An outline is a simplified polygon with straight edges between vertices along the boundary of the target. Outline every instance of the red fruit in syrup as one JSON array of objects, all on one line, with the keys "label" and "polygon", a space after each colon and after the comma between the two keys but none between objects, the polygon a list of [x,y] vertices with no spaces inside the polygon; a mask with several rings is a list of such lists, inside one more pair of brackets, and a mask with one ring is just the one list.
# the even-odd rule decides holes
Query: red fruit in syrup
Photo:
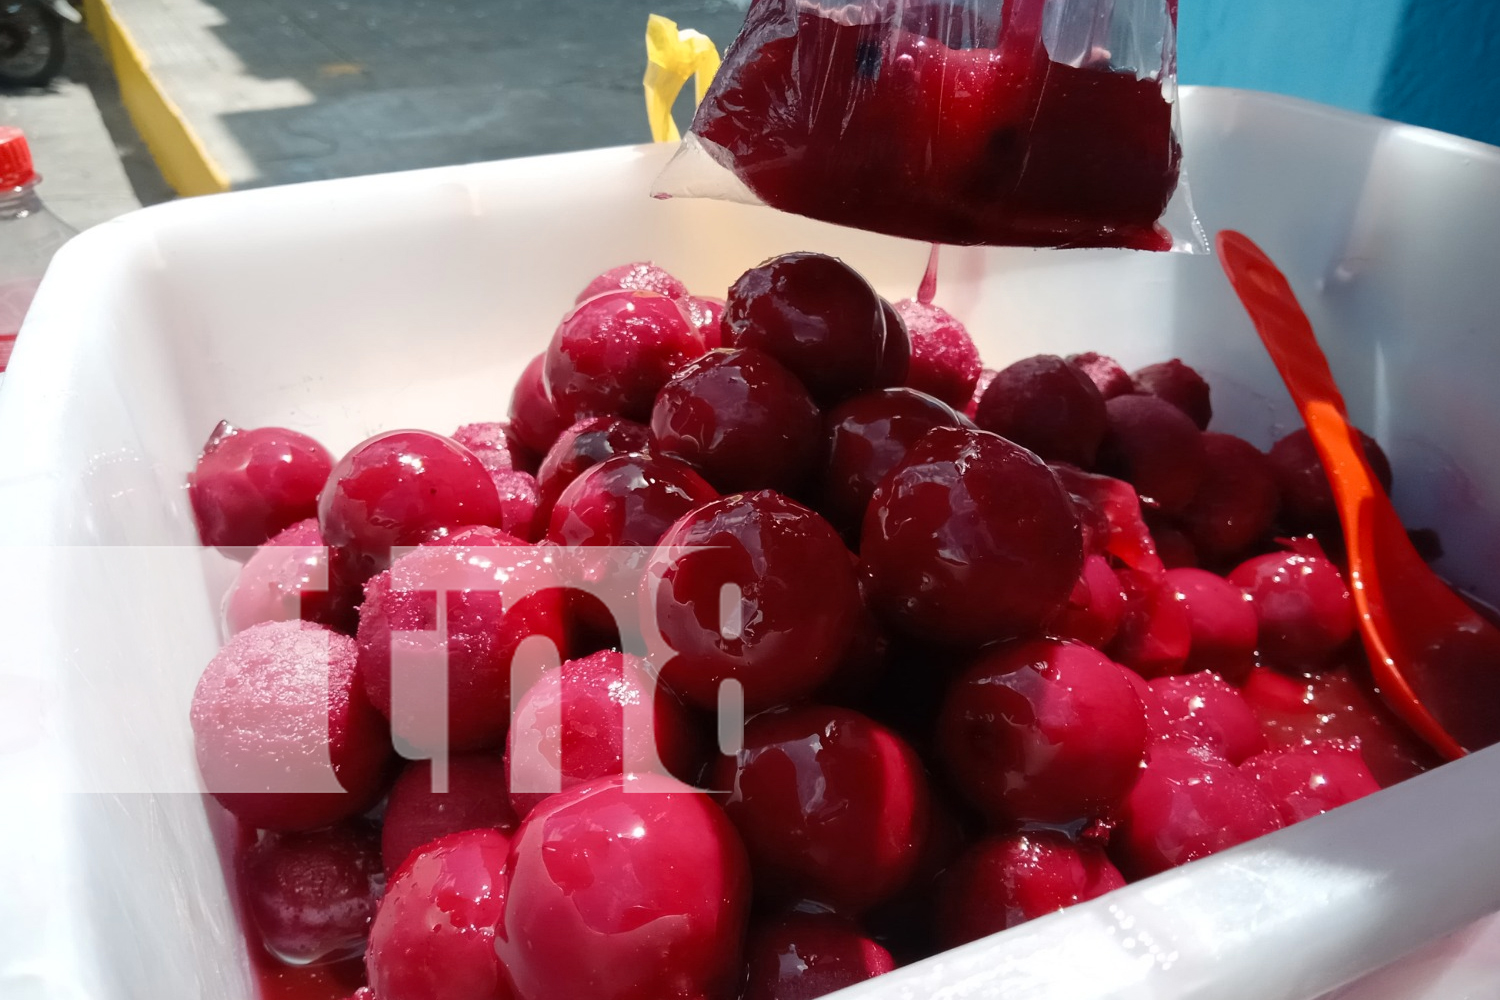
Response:
[{"label": "red fruit in syrup", "polygon": [[[500,527],[510,535],[525,540],[534,540],[546,529],[542,511],[543,501],[537,481],[530,473],[517,470],[491,471],[491,476],[501,507]],[[448,529],[440,529],[441,533],[446,533]]]},{"label": "red fruit in syrup", "polygon": [[1265,749],[1267,744],[1256,716],[1239,691],[1214,673],[1201,672],[1178,676],[1158,678],[1148,682],[1150,697],[1147,703],[1148,718],[1156,738],[1203,747],[1235,764]]},{"label": "red fruit in syrup", "polygon": [[1278,492],[1270,464],[1265,455],[1248,442],[1232,435],[1208,432],[1201,436],[1205,459],[1205,475],[1196,495],[1181,517],[1179,522],[1193,543],[1195,551],[1210,560],[1221,561],[1240,556],[1270,533],[1279,505]]},{"label": "red fruit in syrup", "polygon": [[1254,667],[1258,625],[1255,610],[1244,591],[1218,575],[1194,568],[1180,568],[1167,570],[1167,580],[1186,607],[1191,629],[1191,645],[1186,667],[1188,672],[1213,671],[1234,684],[1242,684]]},{"label": "red fruit in syrup", "polygon": [[693,468],[671,458],[640,455],[620,455],[589,469],[568,485],[552,509],[548,540],[564,546],[654,546],[671,525],[691,510],[717,497],[717,493]]},{"label": "red fruit in syrup", "polygon": [[996,435],[970,429],[935,428],[921,439],[875,490],[862,527],[860,554],[871,579],[871,597],[876,610],[894,626],[906,632],[956,646],[976,646],[1036,630],[1064,606],[1083,568],[1082,532],[1071,499],[1051,470],[1033,454]]},{"label": "red fruit in syrup", "polygon": [[1117,633],[1126,611],[1126,598],[1118,577],[1105,558],[1099,555],[1091,555],[1086,558],[1083,571],[1066,606],[1046,627],[1047,633],[1054,638],[1074,640],[1099,649],[1104,648]]},{"label": "red fruit in syrup", "polygon": [[223,612],[223,626],[226,637],[263,622],[303,619],[333,626],[337,625],[329,592],[328,551],[323,542],[315,518],[309,518],[285,529],[261,546],[240,571],[232,588],[226,595]]},{"label": "red fruit in syrup", "polygon": [[975,421],[982,429],[996,433],[1030,450],[1049,462],[1067,462],[1085,469],[1092,466],[1108,425],[1104,399],[1092,381],[1081,371],[1055,355],[1040,355],[1017,362],[998,372],[977,407]]},{"label": "red fruit in syrup", "polygon": [[747,983],[740,1000],[811,1000],[894,970],[896,964],[888,951],[847,920],[830,913],[794,912],[762,921],[752,928],[746,947]]},{"label": "red fruit in syrup", "polygon": [[1246,590],[1258,619],[1258,646],[1263,662],[1286,669],[1317,668],[1353,636],[1356,622],[1354,604],[1348,587],[1336,566],[1322,555],[1315,542],[1296,542],[1293,551],[1267,554],[1245,561],[1228,576],[1229,582]]},{"label": "red fruit in syrup", "polygon": [[908,387],[927,393],[954,407],[963,407],[972,398],[982,367],[978,350],[964,325],[941,307],[906,298],[895,304],[895,309],[907,328],[911,344],[911,358],[906,383]]},{"label": "red fruit in syrup", "polygon": [[509,834],[518,822],[510,805],[503,758],[492,754],[449,755],[446,762],[446,787],[442,792],[433,789],[433,764],[428,759],[409,762],[391,787],[382,821],[380,845],[381,859],[387,876],[391,876],[415,850],[451,834],[474,829],[490,828]]},{"label": "red fruit in syrup", "polygon": [[816,705],[807,705],[761,714],[746,724],[743,745],[737,757],[720,759],[712,786],[729,791],[723,810],[739,831],[749,852],[757,893],[774,900],[789,901],[804,898],[853,914],[893,895],[909,881],[921,856],[930,817],[929,790],[920,760],[904,740],[878,723],[852,710]]},{"label": "red fruit in syrup", "polygon": [[1276,805],[1285,824],[1289,825],[1325,812],[1380,790],[1357,746],[1330,741],[1297,748],[1268,750],[1244,761],[1239,769],[1257,782]]},{"label": "red fruit in syrup", "polygon": [[319,495],[334,463],[327,449],[306,435],[283,428],[271,427],[241,430],[224,421],[213,432],[188,479],[189,497],[202,544],[226,548],[256,547],[297,522],[316,515]]}]

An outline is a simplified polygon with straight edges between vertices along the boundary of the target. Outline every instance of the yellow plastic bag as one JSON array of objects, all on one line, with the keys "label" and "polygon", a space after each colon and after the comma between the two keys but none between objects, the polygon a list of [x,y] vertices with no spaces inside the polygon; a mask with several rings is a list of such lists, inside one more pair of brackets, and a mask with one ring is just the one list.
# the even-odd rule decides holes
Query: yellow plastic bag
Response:
[{"label": "yellow plastic bag", "polygon": [[695,78],[695,102],[701,102],[720,64],[720,55],[709,37],[691,29],[679,29],[676,23],[653,13],[648,19],[646,34],[647,66],[643,82],[648,119],[654,142],[670,142],[680,140],[680,133],[671,113],[673,105],[690,76]]}]

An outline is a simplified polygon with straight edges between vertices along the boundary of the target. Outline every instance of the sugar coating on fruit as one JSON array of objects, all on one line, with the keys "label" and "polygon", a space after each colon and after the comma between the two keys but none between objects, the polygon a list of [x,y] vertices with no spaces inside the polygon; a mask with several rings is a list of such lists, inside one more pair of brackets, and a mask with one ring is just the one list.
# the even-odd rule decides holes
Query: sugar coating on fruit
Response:
[{"label": "sugar coating on fruit", "polygon": [[328,564],[327,552],[315,518],[309,518],[284,529],[261,546],[241,569],[232,588],[226,595],[223,611],[224,634],[232,635],[256,624],[304,618],[326,624],[330,623]]},{"label": "sugar coating on fruit", "polygon": [[386,876],[392,876],[413,851],[443,837],[466,830],[488,828],[510,834],[518,822],[509,800],[503,757],[493,754],[457,754],[446,757],[442,778],[444,788],[434,788],[433,762],[426,760],[411,761],[391,786],[382,820],[380,852]]},{"label": "sugar coating on fruit", "polygon": [[742,976],[741,954],[750,901],[750,877],[742,846],[724,815],[709,797],[668,777],[645,775],[597,779],[545,800],[520,826],[511,845],[508,893],[496,932],[496,948],[517,995],[528,1000],[654,1000],[667,996],[722,998],[734,997]]},{"label": "sugar coating on fruit", "polygon": [[575,299],[575,303],[580,303],[597,295],[616,290],[649,291],[676,300],[688,297],[688,290],[684,284],[664,269],[650,262],[636,262],[615,267],[603,272],[590,281],[579,293]]},{"label": "sugar coating on fruit", "polygon": [[370,987],[379,1000],[511,1000],[514,996],[496,951],[496,923],[501,919],[506,893],[506,866],[510,837],[494,829],[474,829],[450,835],[424,847],[403,863],[392,879],[373,922],[365,963]]},{"label": "sugar coating on fruit", "polygon": [[965,407],[973,395],[982,370],[978,349],[964,324],[941,307],[911,299],[904,299],[895,303],[895,309],[906,325],[911,343],[911,356],[906,384],[910,387],[929,394],[955,407]]},{"label": "sugar coating on fruit", "polygon": [[524,443],[516,430],[509,421],[496,421],[465,424],[457,428],[450,437],[473,452],[485,467],[492,472],[503,470],[513,470],[534,473],[539,459],[539,454]]},{"label": "sugar coating on fruit", "polygon": [[391,749],[384,723],[356,685],[354,640],[312,623],[288,621],[255,625],[233,636],[208,664],[194,692],[191,715],[198,765],[205,789],[244,822],[263,829],[294,830],[323,826],[365,810],[379,795]]},{"label": "sugar coating on fruit", "polygon": [[716,768],[713,786],[729,791],[723,810],[739,831],[749,853],[758,894],[788,902],[804,898],[853,914],[892,896],[910,880],[922,853],[930,817],[929,793],[921,762],[907,743],[887,728],[852,710],[816,705],[805,705],[761,714],[746,725],[742,748],[735,758],[722,758]]},{"label": "sugar coating on fruit", "polygon": [[726,306],[725,300],[717,298],[700,296],[688,296],[682,302],[692,322],[703,339],[705,349],[710,350],[723,346],[723,317]]}]

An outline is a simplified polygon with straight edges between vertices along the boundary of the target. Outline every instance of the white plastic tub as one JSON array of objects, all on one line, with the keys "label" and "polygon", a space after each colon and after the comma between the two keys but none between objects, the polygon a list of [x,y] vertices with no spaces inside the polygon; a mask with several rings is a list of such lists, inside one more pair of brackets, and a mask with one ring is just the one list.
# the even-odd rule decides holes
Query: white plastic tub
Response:
[{"label": "white plastic tub", "polygon": [[[590,275],[624,261],[652,257],[704,293],[720,293],[741,270],[776,252],[813,248],[844,256],[893,298],[914,292],[927,248],[731,204],[651,201],[643,193],[670,149],[638,147],[332,182],[176,202],[89,231],[62,251],[42,287],[0,396],[0,636],[0,998],[248,999],[252,984],[192,765],[186,708],[197,674],[217,646],[215,609],[231,565],[196,548],[181,483],[214,422],[285,424],[315,434],[337,452],[378,430],[500,418],[513,380]],[[1278,98],[1230,90],[1185,90],[1186,163],[1205,225],[1245,229],[1285,267],[1313,318],[1357,420],[1383,441],[1396,467],[1396,500],[1410,523],[1442,530],[1452,577],[1500,597],[1500,149]],[[1500,923],[1471,923],[1500,909],[1500,752],[1493,750],[1259,841],[875,981],[848,994],[864,998],[1310,1000],[1426,944],[1427,950],[1339,995],[1361,1000],[1500,996]],[[1294,425],[1292,407],[1212,258],[1095,252],[945,250],[939,301],[968,321],[992,365],[1037,352],[1109,351],[1131,366],[1179,355],[1215,383],[1217,423],[1263,445]]]}]

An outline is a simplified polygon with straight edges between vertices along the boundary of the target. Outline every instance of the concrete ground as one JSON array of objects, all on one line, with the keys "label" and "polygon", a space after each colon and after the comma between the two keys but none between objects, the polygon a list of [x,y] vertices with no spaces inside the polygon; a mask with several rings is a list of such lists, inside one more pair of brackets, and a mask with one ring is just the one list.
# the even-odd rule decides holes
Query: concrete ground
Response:
[{"label": "concrete ground", "polygon": [[67,39],[67,60],[62,74],[47,88],[15,91],[0,90],[0,123],[20,126],[27,134],[37,168],[43,176],[40,192],[47,203],[58,215],[80,230],[139,207],[173,197],[120,104],[117,85],[106,59],[85,29],[70,27]]},{"label": "concrete ground", "polygon": [[709,35],[722,50],[744,20],[744,0],[331,0],[112,0],[117,15],[149,59],[152,70],[236,188],[648,141],[641,86],[646,15],[657,12]]}]

